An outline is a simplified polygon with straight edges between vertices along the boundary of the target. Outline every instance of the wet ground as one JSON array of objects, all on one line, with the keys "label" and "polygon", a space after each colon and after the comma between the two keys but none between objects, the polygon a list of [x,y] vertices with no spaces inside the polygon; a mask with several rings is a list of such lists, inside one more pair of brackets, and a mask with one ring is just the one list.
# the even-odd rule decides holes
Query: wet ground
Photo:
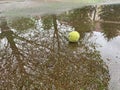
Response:
[{"label": "wet ground", "polygon": [[[9,17],[1,17],[0,20],[0,90],[120,90],[120,31],[120,4],[115,4],[117,5],[88,6],[71,10],[58,14],[49,14],[29,16],[19,16],[10,19]],[[76,43],[69,43],[67,37],[69,32],[74,30],[78,31],[80,34],[80,40]]]}]

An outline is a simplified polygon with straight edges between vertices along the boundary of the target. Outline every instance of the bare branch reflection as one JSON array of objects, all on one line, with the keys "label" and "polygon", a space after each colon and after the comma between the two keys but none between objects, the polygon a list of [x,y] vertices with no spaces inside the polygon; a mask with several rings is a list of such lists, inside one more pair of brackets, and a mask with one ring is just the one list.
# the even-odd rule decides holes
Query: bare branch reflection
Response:
[{"label": "bare branch reflection", "polygon": [[[13,90],[81,90],[79,89],[86,90],[108,90],[109,74],[108,68],[101,58],[100,53],[100,52],[96,50],[97,45],[96,43],[92,43],[88,40],[91,35],[90,33],[87,34],[83,36],[81,40],[76,44],[69,44],[65,37],[65,33],[69,32],[69,30],[65,29],[64,31],[62,27],[66,28],[74,28],[78,31],[79,26],[74,25],[70,27],[70,24],[66,25],[62,23],[66,20],[60,20],[60,16],[52,15],[49,23],[52,23],[51,27],[50,27],[47,22],[48,28],[42,28],[45,23],[40,25],[39,24],[39,29],[34,28],[27,30],[24,32],[22,32],[13,27],[8,27],[7,22],[4,20],[1,24],[0,42],[5,41],[3,42],[7,42],[7,44],[0,44],[4,46],[0,48],[0,89]],[[89,19],[87,18],[90,18],[86,16],[85,21],[90,23]],[[81,13],[76,13],[77,11],[71,14],[74,15],[78,15]],[[43,22],[41,21],[43,17],[41,17],[40,20],[36,20],[36,22]],[[71,22],[75,22],[73,21],[75,17],[71,17]],[[81,20],[83,21],[79,21],[79,24],[80,23],[85,20]],[[85,23],[82,25],[84,26],[87,24]],[[20,21],[16,21],[17,24]],[[87,15],[87,12],[84,14]],[[89,29],[86,26],[87,30]],[[11,30],[14,29],[15,31]]]}]

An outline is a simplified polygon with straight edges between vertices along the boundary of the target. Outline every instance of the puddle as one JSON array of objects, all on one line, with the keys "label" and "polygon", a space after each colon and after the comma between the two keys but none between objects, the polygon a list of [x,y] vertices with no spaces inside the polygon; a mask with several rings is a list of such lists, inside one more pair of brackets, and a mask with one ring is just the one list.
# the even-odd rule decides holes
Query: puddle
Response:
[{"label": "puddle", "polygon": [[[106,5],[88,6],[67,11],[62,13],[56,14],[50,14],[27,16],[25,14],[19,16],[12,17],[11,19],[8,17],[1,17],[0,20],[0,89],[3,90],[120,90],[120,46],[120,15],[120,5],[118,4],[114,5]],[[69,32],[74,30],[78,31],[80,34],[80,40],[76,43],[69,43],[67,37]],[[65,11],[62,7],[61,11]]]}]

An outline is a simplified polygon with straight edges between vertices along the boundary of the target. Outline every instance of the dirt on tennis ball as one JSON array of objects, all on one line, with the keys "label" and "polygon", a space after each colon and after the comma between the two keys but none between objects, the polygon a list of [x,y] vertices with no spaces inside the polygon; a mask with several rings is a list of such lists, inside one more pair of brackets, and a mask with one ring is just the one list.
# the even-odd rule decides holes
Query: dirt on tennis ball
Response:
[{"label": "dirt on tennis ball", "polygon": [[69,42],[78,42],[78,41],[80,37],[80,36],[79,32],[75,31],[73,31],[69,33],[68,38]]}]

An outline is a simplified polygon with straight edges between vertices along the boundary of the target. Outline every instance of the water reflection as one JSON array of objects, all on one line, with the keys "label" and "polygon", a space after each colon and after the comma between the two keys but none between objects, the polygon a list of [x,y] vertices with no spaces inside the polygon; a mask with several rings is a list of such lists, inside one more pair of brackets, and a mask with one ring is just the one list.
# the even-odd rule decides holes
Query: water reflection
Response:
[{"label": "water reflection", "polygon": [[92,6],[87,7],[85,8],[72,10],[63,14],[60,19],[61,20],[63,21],[61,22],[65,21],[63,22],[67,22],[67,24],[71,26],[77,31],[81,33],[81,38],[82,38],[85,36],[85,32],[90,32],[92,27],[92,22],[91,24],[92,21],[91,16],[94,10],[94,7]]},{"label": "water reflection", "polygon": [[116,5],[111,5],[101,6],[101,11],[100,18],[104,20],[111,21],[120,21],[120,16],[119,18],[120,12],[119,13],[120,9],[120,7],[119,9],[120,5],[118,4]]},{"label": "water reflection", "polygon": [[107,6],[102,6],[101,9],[102,11],[100,15],[100,18],[105,21],[108,21],[108,23],[101,23],[101,26],[103,29],[104,36],[106,37],[108,41],[112,39],[113,39],[113,38],[118,36],[120,31],[120,25],[119,20],[120,22],[120,16],[119,18],[120,14],[120,11],[119,13],[120,9],[120,7],[119,9],[120,5],[109,5]]},{"label": "water reflection", "polygon": [[103,32],[105,37],[105,39],[106,37],[108,41],[109,41],[114,38],[118,36],[119,36],[120,29],[120,25],[119,24],[115,24],[111,23],[111,24],[106,23],[102,23],[101,25],[103,29],[104,28]]},{"label": "water reflection", "polygon": [[[74,90],[108,90],[108,83],[110,78],[109,75],[109,71],[107,66],[102,59],[99,51],[95,48],[99,47],[99,45],[95,43],[89,42],[89,38],[93,36],[93,23],[91,18],[92,12],[93,14],[92,7],[87,7],[82,9],[76,9],[72,11],[67,12],[60,15],[48,15],[40,17],[27,18],[15,19],[9,23],[4,19],[0,21],[2,21],[0,26],[1,30],[0,37],[0,74],[0,89],[19,90]],[[67,41],[66,36],[69,32],[74,29],[81,33],[81,40],[76,44],[72,44]],[[108,37],[111,32],[101,25],[104,29],[103,33]]]},{"label": "water reflection", "polygon": [[30,29],[28,28],[33,28],[34,30],[35,26],[35,20],[34,20],[31,18],[21,17],[17,17],[19,18],[12,19],[12,23],[10,23],[10,26],[15,29],[18,30],[22,31],[25,30]]}]

